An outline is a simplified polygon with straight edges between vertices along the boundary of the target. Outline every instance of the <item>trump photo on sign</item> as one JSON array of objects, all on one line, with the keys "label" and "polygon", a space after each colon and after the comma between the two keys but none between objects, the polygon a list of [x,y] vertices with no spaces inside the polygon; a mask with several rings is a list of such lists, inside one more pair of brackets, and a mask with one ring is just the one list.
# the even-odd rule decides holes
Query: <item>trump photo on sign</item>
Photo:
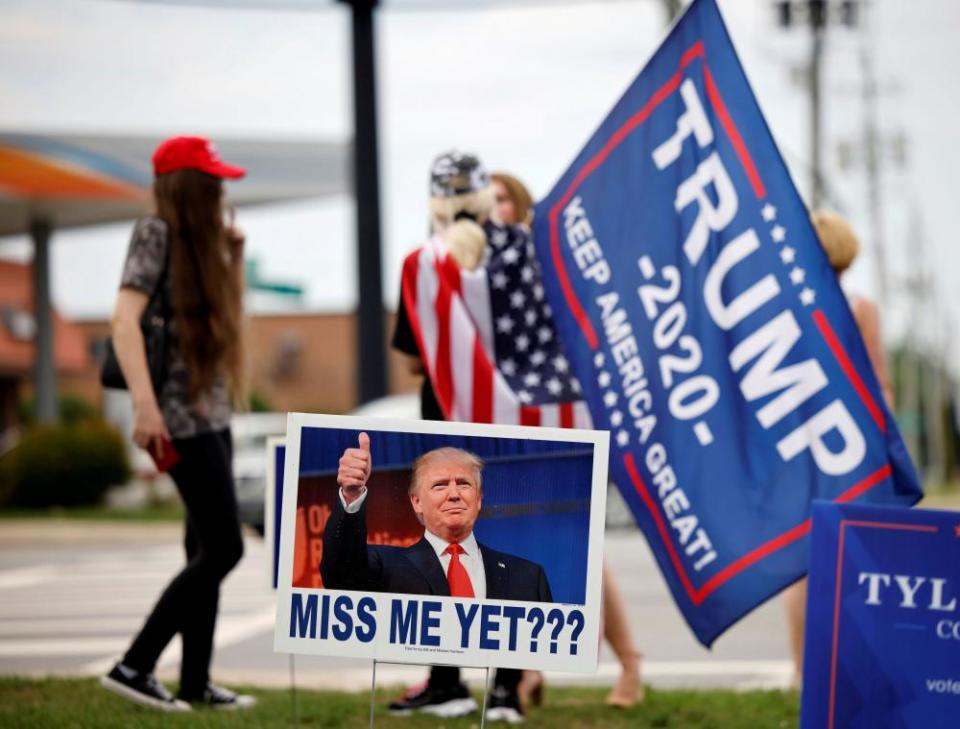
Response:
[{"label": "trump photo on sign", "polygon": [[289,419],[284,485],[280,522],[280,549],[275,649],[284,652],[372,658],[384,661],[563,670],[589,672],[596,670],[602,540],[607,476],[607,434],[595,431],[370,419],[292,414]]}]

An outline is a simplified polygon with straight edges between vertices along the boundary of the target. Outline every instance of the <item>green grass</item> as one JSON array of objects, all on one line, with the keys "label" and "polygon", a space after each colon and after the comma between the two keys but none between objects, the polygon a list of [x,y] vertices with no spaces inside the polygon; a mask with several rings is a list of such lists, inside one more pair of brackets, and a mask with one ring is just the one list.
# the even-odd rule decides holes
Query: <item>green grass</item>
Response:
[{"label": "green grass", "polygon": [[[28,679],[0,677],[0,727],[31,729],[150,728],[286,728],[294,726],[291,696],[288,690],[249,689],[260,701],[253,710],[233,713],[198,710],[189,714],[165,714],[139,707],[107,692],[90,679]],[[646,703],[629,710],[613,710],[603,706],[604,689],[550,687],[543,707],[533,709],[525,726],[533,729],[551,727],[582,729],[591,727],[645,729],[775,729],[797,726],[800,699],[796,692],[664,691],[648,690]],[[349,729],[369,726],[369,695],[358,693],[304,691],[299,690],[299,727],[341,727]],[[419,729],[430,727],[465,729],[479,726],[479,714],[450,721],[421,716],[397,718],[388,716],[383,708],[396,691],[379,691],[375,727]]]}]

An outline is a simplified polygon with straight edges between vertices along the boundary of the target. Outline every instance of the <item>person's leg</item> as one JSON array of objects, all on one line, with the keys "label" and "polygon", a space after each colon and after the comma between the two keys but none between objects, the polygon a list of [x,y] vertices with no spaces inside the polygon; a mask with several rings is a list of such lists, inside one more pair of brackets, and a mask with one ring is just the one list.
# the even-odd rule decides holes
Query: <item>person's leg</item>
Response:
[{"label": "person's leg", "polygon": [[524,670],[517,689],[521,704],[525,710],[532,706],[540,706],[543,702],[545,683],[543,672],[536,670]]},{"label": "person's leg", "polygon": [[415,712],[426,713],[445,718],[450,718],[465,715],[476,710],[478,706],[461,680],[459,667],[441,666],[431,666],[429,678],[425,684],[411,688],[400,697],[389,704],[389,709],[392,714],[403,715]]},{"label": "person's leg", "polygon": [[495,671],[494,678],[494,688],[498,687],[503,689],[512,693],[516,693],[517,687],[520,682],[523,672],[518,669],[512,669],[500,668]]},{"label": "person's leg", "polygon": [[641,655],[635,646],[630,628],[622,595],[612,573],[604,562],[602,578],[602,595],[604,626],[604,636],[616,655],[621,665],[621,673],[617,683],[606,699],[607,703],[614,706],[628,707],[643,699],[644,695],[640,667]]},{"label": "person's leg", "polygon": [[455,666],[431,666],[428,683],[431,688],[448,688],[456,686],[460,684],[460,669]]},{"label": "person's leg", "polygon": [[807,598],[807,579],[803,578],[789,587],[784,592],[784,600],[790,644],[794,666],[794,682],[799,684],[802,676],[805,623],[805,610]]},{"label": "person's leg", "polygon": [[525,710],[519,695],[518,688],[523,671],[516,669],[499,668],[495,671],[493,686],[487,699],[486,716],[492,722],[503,721],[512,724],[524,722]]},{"label": "person's leg", "polygon": [[223,579],[242,557],[243,543],[232,471],[232,447],[229,430],[216,434],[216,452],[211,446],[211,466],[210,479],[206,487],[210,490],[191,512],[190,522],[196,543],[196,559],[210,565],[209,579],[202,583],[193,609],[183,624],[180,697],[200,698],[209,683],[209,669],[212,658],[215,627],[218,611],[220,584]]},{"label": "person's leg", "polygon": [[228,453],[223,434],[205,434],[198,437],[174,441],[181,460],[170,471],[186,507],[192,537],[188,535],[187,548],[191,539],[196,539],[196,552],[185,567],[168,585],[123,660],[123,664],[142,673],[151,673],[160,654],[177,631],[185,634],[181,678],[181,693],[202,691],[206,684],[220,581],[240,559],[243,549]]}]

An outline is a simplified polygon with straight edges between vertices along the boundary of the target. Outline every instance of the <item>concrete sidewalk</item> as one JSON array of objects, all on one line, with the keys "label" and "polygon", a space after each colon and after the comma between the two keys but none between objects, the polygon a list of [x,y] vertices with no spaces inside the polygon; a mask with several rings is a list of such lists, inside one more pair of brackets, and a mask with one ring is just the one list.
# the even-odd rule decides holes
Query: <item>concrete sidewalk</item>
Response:
[{"label": "concrete sidewalk", "polygon": [[[0,520],[0,673],[31,675],[95,675],[106,670],[127,645],[161,589],[183,564],[182,525],[174,522],[140,522],[18,518]],[[645,541],[636,529],[607,532],[606,560],[620,581],[638,648],[644,653],[644,677],[650,684],[661,687],[783,687],[789,685],[790,672],[782,606],[776,599],[748,616],[707,651],[696,642],[673,603]],[[267,577],[268,550],[262,539],[247,534],[245,559],[223,584],[214,673],[222,682],[282,687],[290,684],[291,657],[273,652],[273,618],[276,602]],[[371,662],[298,655],[294,660],[298,685],[320,688],[363,690],[369,686]],[[597,675],[550,674],[550,681],[557,684],[612,685],[619,670],[614,657],[604,644]],[[381,664],[377,669],[378,685],[408,684],[422,679],[424,668]],[[163,678],[175,678],[179,661],[179,645],[176,639],[162,658],[157,671]],[[472,682],[482,682],[485,671],[473,669],[463,675]]]},{"label": "concrete sidewalk", "polygon": [[0,548],[39,546],[100,545],[157,544],[179,539],[183,531],[182,523],[174,521],[145,521],[105,520],[49,517],[24,517],[20,518],[0,518]]}]

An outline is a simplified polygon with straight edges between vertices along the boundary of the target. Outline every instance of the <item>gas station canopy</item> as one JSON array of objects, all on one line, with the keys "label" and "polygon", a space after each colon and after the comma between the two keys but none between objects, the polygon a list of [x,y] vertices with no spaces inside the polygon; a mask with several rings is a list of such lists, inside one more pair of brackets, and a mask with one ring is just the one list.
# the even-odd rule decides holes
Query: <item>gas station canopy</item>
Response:
[{"label": "gas station canopy", "polygon": [[[50,300],[49,269],[49,240],[54,229],[130,220],[147,212],[151,207],[152,153],[164,137],[33,134],[0,131],[0,236],[29,233],[33,241],[33,310],[36,323],[33,350],[38,420],[49,423],[56,419],[56,386],[53,315]],[[222,157],[248,170],[244,183],[230,190],[230,203],[240,206],[320,197],[349,192],[349,146],[343,142],[312,139],[289,140],[218,138],[215,142]]]},{"label": "gas station canopy", "polygon": [[[27,233],[33,221],[42,220],[55,229],[134,219],[149,210],[152,175],[150,157],[163,137],[26,134],[0,132],[0,236]],[[226,138],[214,140],[222,157],[249,170],[246,179],[230,191],[231,202],[238,206],[318,197],[351,192],[348,173],[349,144],[319,139],[280,140]]]}]

